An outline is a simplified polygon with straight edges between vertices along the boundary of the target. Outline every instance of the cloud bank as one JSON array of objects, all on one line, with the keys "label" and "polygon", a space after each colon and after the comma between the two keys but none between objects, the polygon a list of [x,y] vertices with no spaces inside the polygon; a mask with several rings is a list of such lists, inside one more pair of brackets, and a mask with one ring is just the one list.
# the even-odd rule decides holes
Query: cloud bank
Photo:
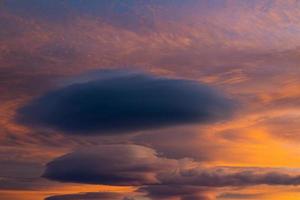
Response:
[{"label": "cloud bank", "polygon": [[149,185],[190,186],[213,187],[240,186],[249,186],[265,184],[268,185],[300,185],[300,175],[295,174],[291,175],[288,170],[273,168],[237,167],[219,167],[207,168],[201,167],[201,163],[196,162],[186,159],[174,160],[176,159],[167,159],[160,156],[152,149],[137,145],[104,145],[95,148],[78,151],[65,155],[54,160],[47,164],[47,166],[44,177],[54,180],[65,182],[90,183],[97,184],[139,186]]}]

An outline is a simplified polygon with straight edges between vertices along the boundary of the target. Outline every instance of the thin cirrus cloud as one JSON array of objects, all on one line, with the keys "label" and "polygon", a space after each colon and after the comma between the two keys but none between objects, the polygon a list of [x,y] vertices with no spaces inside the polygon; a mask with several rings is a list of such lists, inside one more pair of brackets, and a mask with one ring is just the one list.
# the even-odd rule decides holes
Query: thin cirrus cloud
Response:
[{"label": "thin cirrus cloud", "polygon": [[134,72],[123,72],[111,70],[104,70],[97,73],[97,76],[91,79],[79,78],[77,83],[75,82],[64,87],[48,93],[30,102],[19,110],[18,122],[35,127],[50,128],[73,134],[105,134],[110,133],[117,134],[143,130],[154,129],[178,125],[212,122],[225,119],[231,116],[236,105],[234,101],[209,86],[190,80],[161,77],[157,77],[153,75]]}]

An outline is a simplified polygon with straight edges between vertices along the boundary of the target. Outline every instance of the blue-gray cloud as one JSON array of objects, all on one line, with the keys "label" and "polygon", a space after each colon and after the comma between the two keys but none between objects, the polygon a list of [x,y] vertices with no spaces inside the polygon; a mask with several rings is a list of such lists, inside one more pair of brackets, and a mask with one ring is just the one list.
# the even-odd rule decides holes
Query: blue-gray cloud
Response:
[{"label": "blue-gray cloud", "polygon": [[104,145],[93,148],[84,149],[67,154],[54,160],[47,164],[47,166],[43,176],[49,179],[64,182],[86,183],[93,184],[122,185],[135,185],[154,184],[158,183],[156,176],[159,172],[176,166],[176,161],[174,160],[157,157],[156,152],[149,148],[136,145]]},{"label": "blue-gray cloud", "polygon": [[91,79],[81,79],[63,88],[48,93],[34,100],[23,107],[18,112],[18,121],[28,125],[40,127],[51,128],[74,134],[123,133],[178,125],[198,123],[212,122],[228,118],[233,112],[235,105],[234,101],[226,97],[219,92],[208,86],[195,81],[180,79],[174,79],[139,73],[109,70],[97,72],[97,75]]}]

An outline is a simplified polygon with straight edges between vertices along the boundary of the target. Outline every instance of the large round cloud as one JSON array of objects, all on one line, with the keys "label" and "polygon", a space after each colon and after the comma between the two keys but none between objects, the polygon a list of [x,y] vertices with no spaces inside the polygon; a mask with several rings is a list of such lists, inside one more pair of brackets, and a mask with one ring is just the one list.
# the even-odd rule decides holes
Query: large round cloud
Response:
[{"label": "large round cloud", "polygon": [[19,110],[18,120],[28,125],[57,129],[69,133],[79,134],[96,133],[122,133],[163,127],[175,125],[210,122],[224,119],[231,115],[234,105],[233,101],[225,97],[221,94],[208,86],[195,81],[179,79],[172,79],[137,73],[108,70],[99,72],[92,78],[82,78],[63,88],[50,92],[39,98],[34,100]]}]

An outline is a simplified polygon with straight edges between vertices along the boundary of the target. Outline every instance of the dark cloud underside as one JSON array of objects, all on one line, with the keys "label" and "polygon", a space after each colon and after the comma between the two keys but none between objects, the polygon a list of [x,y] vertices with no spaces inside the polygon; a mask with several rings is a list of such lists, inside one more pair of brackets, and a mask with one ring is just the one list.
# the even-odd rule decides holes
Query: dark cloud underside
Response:
[{"label": "dark cloud underside", "polygon": [[63,156],[54,160],[47,164],[46,170],[43,176],[49,179],[65,182],[70,182],[115,185],[134,185],[153,184],[158,183],[156,175],[159,171],[176,166],[176,161],[157,157],[155,152],[152,149],[136,145],[105,145],[97,147],[74,152]]},{"label": "dark cloud underside", "polygon": [[19,110],[19,121],[28,125],[48,128],[52,128],[74,134],[99,133],[124,133],[134,131],[151,129],[184,124],[211,122],[224,119],[231,115],[234,107],[234,102],[208,86],[202,84],[194,81],[179,79],[173,79],[136,73],[113,71],[103,71],[97,74],[97,78],[85,81],[79,78],[79,83],[75,83],[60,89],[50,92],[31,102]]}]

